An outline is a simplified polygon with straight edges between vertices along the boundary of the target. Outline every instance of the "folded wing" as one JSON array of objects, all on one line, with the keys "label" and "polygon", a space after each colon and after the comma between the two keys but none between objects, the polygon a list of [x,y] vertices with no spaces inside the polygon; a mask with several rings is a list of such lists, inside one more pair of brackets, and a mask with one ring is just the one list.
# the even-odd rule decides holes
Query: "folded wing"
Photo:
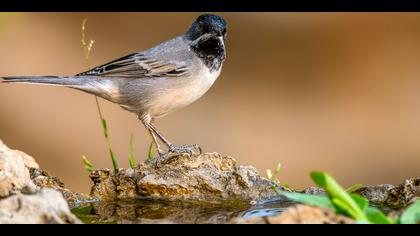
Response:
[{"label": "folded wing", "polygon": [[96,67],[88,71],[76,75],[79,76],[92,76],[115,77],[136,78],[159,77],[177,77],[182,76],[187,74],[189,70],[186,66],[180,65],[166,61],[158,60],[152,57],[139,53],[135,53],[118,59],[103,65]]}]

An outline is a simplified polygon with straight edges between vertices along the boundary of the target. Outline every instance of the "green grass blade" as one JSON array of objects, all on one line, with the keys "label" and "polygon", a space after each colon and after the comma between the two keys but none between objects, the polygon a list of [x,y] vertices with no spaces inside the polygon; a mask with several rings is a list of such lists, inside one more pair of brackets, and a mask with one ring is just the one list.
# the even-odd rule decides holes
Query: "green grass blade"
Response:
[{"label": "green grass blade", "polygon": [[130,139],[130,152],[129,163],[131,168],[134,169],[137,167],[137,162],[135,158],[134,149],[133,134],[131,134]]},{"label": "green grass blade", "polygon": [[108,129],[106,120],[101,116],[101,122],[104,134],[104,136],[107,140],[109,136],[108,135]]},{"label": "green grass blade", "polygon": [[277,193],[278,194],[287,198],[292,201],[293,201],[309,205],[320,207],[322,208],[335,209],[329,198],[326,196],[313,195],[300,193],[283,191],[279,190],[277,187],[273,186],[273,188]]},{"label": "green grass blade", "polygon": [[112,150],[113,149],[109,149],[109,151],[113,167],[114,170],[117,170],[119,167],[118,163],[114,154]]},{"label": "green grass blade", "polygon": [[104,136],[108,146],[109,152],[114,170],[118,169],[119,167],[116,156],[115,156],[110,142],[107,122],[103,117],[100,107],[100,105],[97,97],[95,96],[96,103],[97,107],[103,130]]},{"label": "green grass blade", "polygon": [[420,200],[417,200],[417,201],[409,206],[403,213],[400,218],[400,223],[403,224],[419,224],[420,222]]},{"label": "green grass blade", "polygon": [[350,216],[354,219],[361,222],[368,222],[368,221],[364,214],[358,215],[358,211],[351,207],[348,207],[348,203],[343,200],[339,198],[332,198],[331,201],[336,208],[337,212],[337,213],[345,215]]},{"label": "green grass blade", "polygon": [[[333,199],[332,201],[338,209],[349,214],[349,216],[356,220],[361,221],[368,221],[368,220],[362,209],[359,206],[353,199],[332,177],[327,174],[323,172],[319,172],[313,171],[315,172],[311,172],[311,177],[316,184],[320,187],[325,189],[330,198]],[[335,204],[338,203],[338,205]]]},{"label": "green grass blade", "polygon": [[365,212],[368,219],[369,223],[376,224],[395,224],[396,222],[388,217],[382,212],[378,209],[373,207],[368,207]]},{"label": "green grass blade", "polygon": [[357,204],[361,209],[363,211],[365,211],[369,205],[369,201],[367,199],[360,195],[356,194],[350,194],[351,197]]},{"label": "green grass blade", "polygon": [[349,193],[355,192],[357,190],[365,186],[362,185],[364,184],[355,184],[351,186],[346,189],[345,191]]},{"label": "green grass blade", "polygon": [[153,140],[149,146],[148,151],[148,158],[149,160],[153,159],[153,145],[154,143]]},{"label": "green grass blade", "polygon": [[89,173],[93,171],[94,168],[93,167],[92,163],[88,160],[86,156],[83,155],[82,158],[84,164],[86,169]]}]

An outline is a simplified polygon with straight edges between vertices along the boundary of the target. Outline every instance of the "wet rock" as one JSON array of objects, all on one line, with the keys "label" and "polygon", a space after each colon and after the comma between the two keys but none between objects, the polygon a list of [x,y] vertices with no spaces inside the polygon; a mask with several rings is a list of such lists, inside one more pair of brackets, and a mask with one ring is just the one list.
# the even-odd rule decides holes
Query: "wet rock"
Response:
[{"label": "wet rock", "polygon": [[22,191],[25,192],[32,192],[36,191],[36,187],[33,183],[30,178],[29,172],[25,165],[25,163],[32,166],[36,166],[37,165],[33,159],[27,155],[22,152],[11,150],[0,141],[0,199],[3,198],[8,197],[9,195],[18,193]]},{"label": "wet rock", "polygon": [[330,209],[325,209],[311,206],[303,205],[297,205],[289,208],[281,214],[274,216],[255,217],[247,218],[235,218],[230,221],[230,223],[237,224],[351,224],[356,223],[351,219],[342,215],[338,215]]},{"label": "wet rock", "polygon": [[403,208],[412,203],[420,196],[420,177],[416,177],[405,180],[402,184],[396,186],[386,184],[371,186],[366,186],[359,189],[354,192],[360,194],[368,199],[372,203],[389,207],[395,209]]},{"label": "wet rock", "polygon": [[29,168],[30,176],[30,177],[34,184],[41,188],[51,188],[60,191],[63,195],[66,200],[71,206],[79,201],[86,200],[93,200],[91,199],[93,198],[86,194],[75,192],[73,192],[66,188],[65,187],[64,183],[58,178],[50,175],[48,172],[38,168]]},{"label": "wet rock", "polygon": [[191,155],[185,154],[174,157],[156,166],[155,163],[140,163],[136,169],[100,170],[92,172],[90,177],[94,183],[91,192],[92,196],[96,197],[103,200],[124,199],[147,198],[173,200],[232,200],[251,202],[261,201],[267,199],[278,198],[277,194],[271,188],[275,183],[260,176],[254,167],[237,165],[236,160],[228,156],[222,156],[217,153],[208,153],[200,155]]},{"label": "wet rock", "polygon": [[300,193],[315,195],[325,195],[326,193],[327,192],[323,189],[318,187],[309,187],[305,189]]},{"label": "wet rock", "polygon": [[60,192],[52,189],[43,189],[34,194],[27,194],[19,193],[4,199],[0,200],[0,224],[14,224],[18,223],[33,224],[48,224],[57,223],[61,224],[66,223],[81,223],[70,211],[66,201],[65,201]]}]

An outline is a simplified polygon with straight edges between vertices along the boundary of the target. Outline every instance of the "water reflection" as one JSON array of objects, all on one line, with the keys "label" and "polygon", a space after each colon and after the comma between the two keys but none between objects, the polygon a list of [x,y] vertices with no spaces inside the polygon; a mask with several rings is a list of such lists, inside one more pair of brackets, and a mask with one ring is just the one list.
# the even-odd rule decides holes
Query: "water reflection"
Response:
[{"label": "water reflection", "polygon": [[179,223],[198,224],[207,223],[214,224],[227,223],[231,219],[237,217],[249,218],[255,216],[263,216],[276,215],[283,211],[293,203],[280,201],[267,204],[257,205],[252,206],[248,204],[233,202],[177,202],[142,200],[136,201],[100,202],[83,203],[71,210],[85,223],[106,223],[129,224],[162,223]]}]

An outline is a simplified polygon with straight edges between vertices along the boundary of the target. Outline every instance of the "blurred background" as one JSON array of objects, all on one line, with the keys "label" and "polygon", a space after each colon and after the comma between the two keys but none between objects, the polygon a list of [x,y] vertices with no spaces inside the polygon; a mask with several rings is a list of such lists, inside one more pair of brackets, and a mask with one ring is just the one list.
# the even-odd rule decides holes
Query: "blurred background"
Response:
[{"label": "blurred background", "polygon": [[[399,183],[405,178],[419,175],[420,169],[420,13],[220,13],[229,23],[227,48],[228,54],[222,74],[208,93],[192,105],[158,120],[157,125],[164,134],[176,144],[197,143],[207,152],[217,152],[235,157],[240,164],[253,165],[264,175],[267,168],[274,168],[278,162],[283,166],[280,181],[294,187],[301,188],[311,185],[309,170],[327,170],[344,185],[355,184]],[[87,37],[95,40],[90,62],[91,66],[99,65],[135,51],[141,51],[184,32],[199,13],[0,13],[0,75],[71,75],[88,69],[80,43],[82,20],[87,17]],[[71,190],[89,192],[90,180],[80,158],[85,154],[97,168],[112,167],[100,125],[94,96],[66,88],[30,85],[0,84],[0,138],[9,146],[34,156],[42,168],[61,178]],[[150,138],[136,116],[107,101],[101,100],[102,109],[108,124],[112,144],[121,166],[128,167],[130,133],[134,134],[138,162],[145,160]]]}]

